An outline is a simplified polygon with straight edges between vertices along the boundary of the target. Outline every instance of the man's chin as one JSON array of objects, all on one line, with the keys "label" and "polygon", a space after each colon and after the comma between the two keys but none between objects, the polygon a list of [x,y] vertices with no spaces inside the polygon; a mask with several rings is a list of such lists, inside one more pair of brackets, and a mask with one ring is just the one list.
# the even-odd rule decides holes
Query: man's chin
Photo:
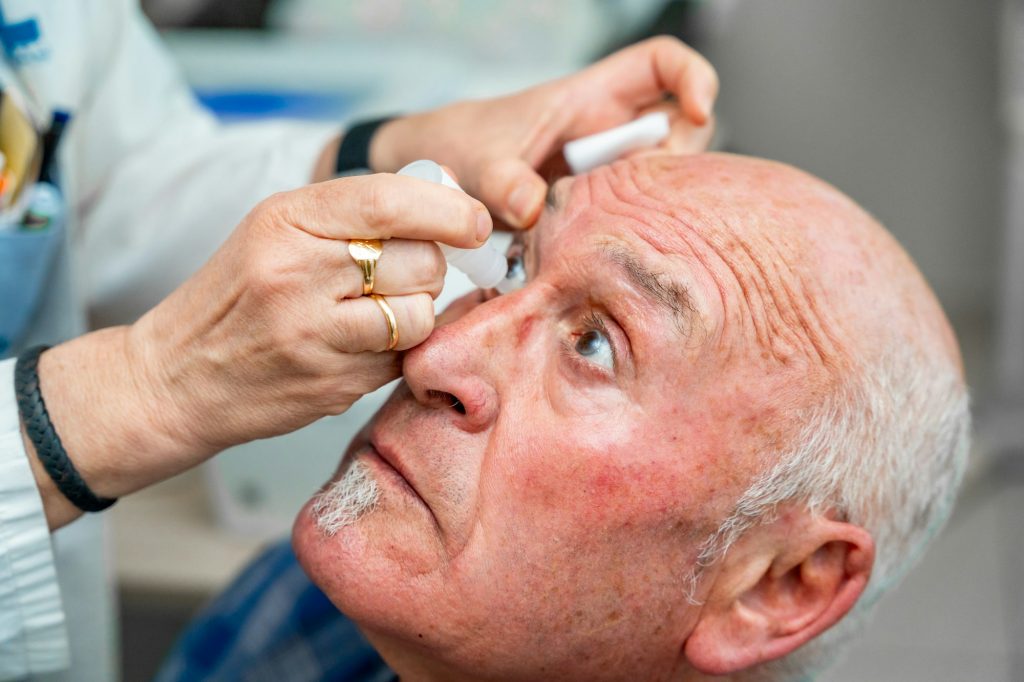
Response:
[{"label": "man's chin", "polygon": [[371,590],[381,582],[402,581],[409,578],[409,573],[426,573],[437,569],[442,546],[436,533],[432,515],[409,485],[366,442],[354,444],[346,454],[334,478],[303,506],[292,526],[292,545],[300,564],[311,579],[340,607],[348,590]]},{"label": "man's chin", "polygon": [[414,613],[421,611],[414,577],[437,569],[436,555],[430,553],[430,546],[403,536],[410,523],[401,517],[395,519],[384,504],[341,527],[333,534],[326,534],[317,522],[315,496],[299,512],[292,529],[292,547],[300,566],[309,578],[337,608],[358,625],[365,633],[382,632],[406,640],[412,638],[407,621],[422,622],[423,616],[413,617]]},{"label": "man's chin", "polygon": [[292,532],[292,545],[300,564],[315,582],[323,561],[332,563],[342,559],[338,552],[360,551],[361,534],[357,526],[361,518],[373,512],[380,495],[379,489],[367,470],[347,453],[333,478],[320,489],[301,509],[294,522]]}]

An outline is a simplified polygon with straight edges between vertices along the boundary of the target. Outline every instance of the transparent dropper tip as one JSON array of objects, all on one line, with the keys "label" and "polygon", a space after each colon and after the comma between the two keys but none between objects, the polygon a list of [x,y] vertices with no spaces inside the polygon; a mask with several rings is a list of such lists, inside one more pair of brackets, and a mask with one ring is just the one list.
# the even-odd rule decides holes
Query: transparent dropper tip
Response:
[{"label": "transparent dropper tip", "polygon": [[495,288],[500,294],[504,295],[515,291],[518,287],[516,282],[511,277],[505,277],[496,284]]}]

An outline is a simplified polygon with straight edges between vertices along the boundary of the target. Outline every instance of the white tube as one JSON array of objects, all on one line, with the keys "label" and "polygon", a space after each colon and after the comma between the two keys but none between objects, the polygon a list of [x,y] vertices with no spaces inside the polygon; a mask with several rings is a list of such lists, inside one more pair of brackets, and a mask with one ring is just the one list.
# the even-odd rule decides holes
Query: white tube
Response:
[{"label": "white tube", "polygon": [[669,135],[670,127],[668,116],[665,112],[655,112],[639,118],[627,124],[569,142],[564,146],[563,153],[574,175],[587,172],[599,166],[614,161],[629,151],[658,144]]},{"label": "white tube", "polygon": [[[440,248],[449,264],[465,273],[476,286],[482,288],[493,288],[503,281],[507,273],[507,259],[490,245],[489,240],[477,249],[462,249],[439,243]],[[399,175],[414,177],[441,184],[454,189],[463,190],[437,163],[429,160],[418,160],[407,165],[398,171]]]}]

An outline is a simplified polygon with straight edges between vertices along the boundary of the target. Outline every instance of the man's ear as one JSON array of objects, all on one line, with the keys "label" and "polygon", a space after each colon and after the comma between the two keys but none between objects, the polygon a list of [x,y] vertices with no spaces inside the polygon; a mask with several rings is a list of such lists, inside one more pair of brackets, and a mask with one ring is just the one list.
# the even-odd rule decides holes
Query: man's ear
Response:
[{"label": "man's ear", "polygon": [[752,528],[737,541],[724,558],[697,622],[684,646],[684,654],[691,665],[703,673],[718,675],[730,674],[787,655],[837,622],[852,608],[867,584],[874,560],[874,543],[869,533],[859,526],[818,516],[814,518],[804,511],[790,510],[769,524]]}]

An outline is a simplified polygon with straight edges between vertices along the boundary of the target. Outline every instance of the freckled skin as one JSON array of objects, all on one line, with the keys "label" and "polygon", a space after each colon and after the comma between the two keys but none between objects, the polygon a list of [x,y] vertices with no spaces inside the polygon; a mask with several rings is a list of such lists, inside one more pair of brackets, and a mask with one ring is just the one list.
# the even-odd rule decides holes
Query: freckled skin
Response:
[{"label": "freckled skin", "polygon": [[[561,210],[546,213],[527,239],[544,254],[539,266],[529,254],[530,284],[498,299],[474,293],[451,305],[431,337],[404,357],[405,381],[365,430],[380,446],[397,451],[427,509],[399,488],[385,483],[380,507],[331,539],[321,538],[305,510],[295,523],[294,544],[303,567],[339,607],[357,621],[403,680],[659,680],[698,679],[680,652],[701,611],[685,601],[683,581],[704,538],[717,527],[765,463],[763,453],[779,447],[796,427],[791,415],[819,399],[851,362],[892,339],[936,339],[937,352],[956,357],[955,343],[931,294],[902,251],[867,214],[826,184],[780,164],[722,155],[681,158],[643,157],[560,182]],[[686,283],[698,314],[681,338],[666,315],[637,295],[600,255],[608,244],[627,246],[651,269]],[[572,360],[572,336],[584,330],[583,310],[610,312],[628,349],[611,379],[587,370],[585,357]],[[429,391],[451,393],[467,408],[462,415]],[[367,440],[357,437],[348,457]]]}]

